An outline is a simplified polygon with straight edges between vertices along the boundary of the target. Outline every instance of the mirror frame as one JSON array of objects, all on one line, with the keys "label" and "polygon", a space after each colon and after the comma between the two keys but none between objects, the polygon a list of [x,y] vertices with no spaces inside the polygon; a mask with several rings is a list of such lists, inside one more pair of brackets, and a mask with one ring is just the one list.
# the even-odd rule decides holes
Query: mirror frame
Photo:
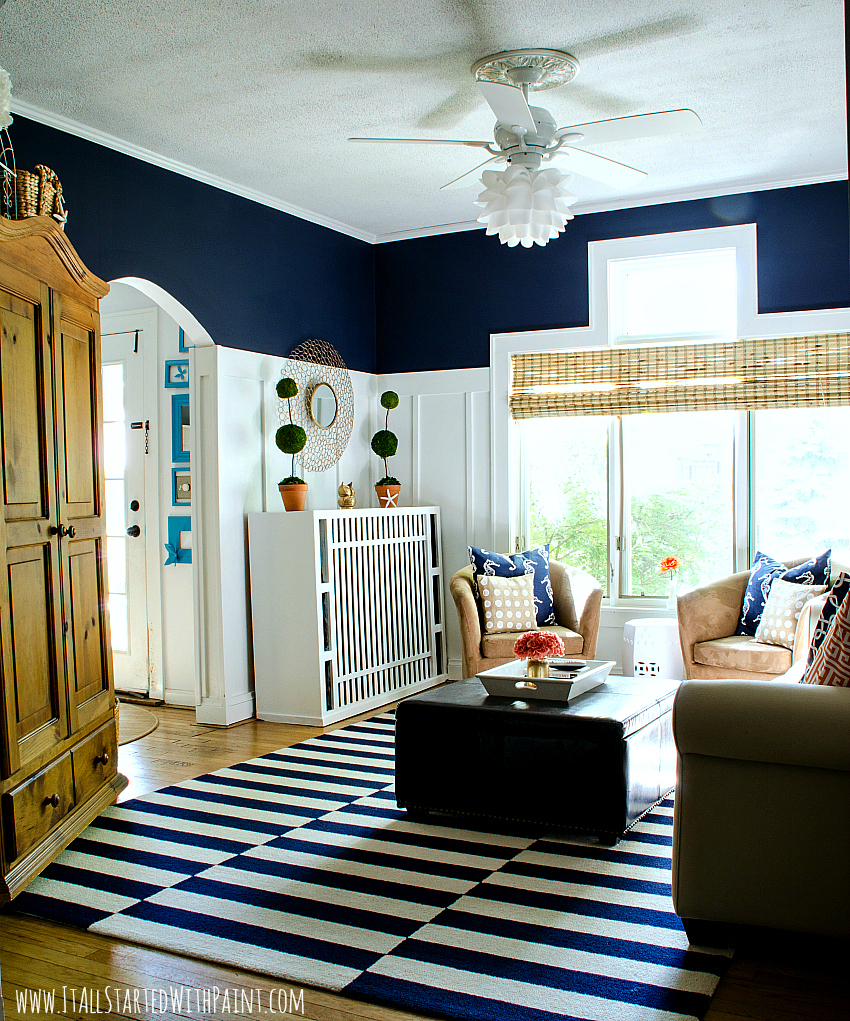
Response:
[{"label": "mirror frame", "polygon": [[[330,429],[336,421],[339,413],[339,399],[333,387],[325,381],[320,381],[314,386],[310,392],[308,407],[309,416],[313,423],[320,429]],[[314,401],[319,389],[324,386],[327,387],[334,396],[335,406],[334,415],[330,423],[323,425],[317,419],[314,412]]]}]

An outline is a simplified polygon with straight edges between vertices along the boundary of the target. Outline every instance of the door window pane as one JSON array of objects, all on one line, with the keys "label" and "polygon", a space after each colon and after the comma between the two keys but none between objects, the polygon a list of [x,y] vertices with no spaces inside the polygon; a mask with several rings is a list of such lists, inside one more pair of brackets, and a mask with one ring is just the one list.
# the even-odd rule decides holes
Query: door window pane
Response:
[{"label": "door window pane", "polygon": [[124,399],[124,393],[123,364],[119,363],[103,364],[102,371],[104,418],[106,422],[124,422],[125,418]]},{"label": "door window pane", "polygon": [[608,589],[608,505],[607,492],[609,419],[601,417],[565,417],[527,420],[522,423],[529,504],[529,536],[531,545],[549,543],[551,558],[588,571]]},{"label": "door window pane", "polygon": [[690,587],[733,573],[733,446],[734,412],[695,412],[677,414],[639,414],[622,418],[624,547],[621,593],[626,596],[663,596],[667,592],[669,576],[660,574],[660,562],[668,556],[678,557],[681,566],[676,579]]},{"label": "door window pane", "polygon": [[112,536],[107,538],[108,584],[110,594],[117,593],[126,594],[127,559],[127,538],[120,536]]},{"label": "door window pane", "polygon": [[850,500],[850,448],[846,442],[850,431],[850,407],[814,409],[781,409],[752,412],[753,457],[752,514],[753,525],[751,553],[760,550],[778,558],[810,557],[828,548],[838,552],[842,563],[848,559],[847,507]]},{"label": "door window pane", "polygon": [[129,651],[129,635],[128,604],[127,595],[109,594],[109,607],[111,638],[111,648],[115,651],[125,652]]}]

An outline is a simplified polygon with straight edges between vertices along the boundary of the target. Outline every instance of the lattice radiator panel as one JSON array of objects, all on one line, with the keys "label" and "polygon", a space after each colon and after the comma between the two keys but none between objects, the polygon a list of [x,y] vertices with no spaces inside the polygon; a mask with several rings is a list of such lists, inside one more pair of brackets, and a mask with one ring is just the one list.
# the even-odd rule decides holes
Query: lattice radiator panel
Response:
[{"label": "lattice radiator panel", "polygon": [[[318,511],[283,514],[249,515],[257,713],[262,718],[285,722],[327,723],[350,716],[440,682],[446,678],[439,508],[429,507],[355,511]],[[284,610],[278,617],[268,609],[275,603]],[[290,560],[280,553],[284,544]]]}]

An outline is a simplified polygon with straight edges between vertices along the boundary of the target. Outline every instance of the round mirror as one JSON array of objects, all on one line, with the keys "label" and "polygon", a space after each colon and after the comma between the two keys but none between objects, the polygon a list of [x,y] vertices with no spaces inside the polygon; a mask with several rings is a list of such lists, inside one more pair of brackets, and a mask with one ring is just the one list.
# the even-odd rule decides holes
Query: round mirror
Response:
[{"label": "round mirror", "polygon": [[327,383],[320,383],[314,389],[311,396],[310,413],[313,420],[320,428],[329,428],[337,418],[337,399],[334,390]]}]

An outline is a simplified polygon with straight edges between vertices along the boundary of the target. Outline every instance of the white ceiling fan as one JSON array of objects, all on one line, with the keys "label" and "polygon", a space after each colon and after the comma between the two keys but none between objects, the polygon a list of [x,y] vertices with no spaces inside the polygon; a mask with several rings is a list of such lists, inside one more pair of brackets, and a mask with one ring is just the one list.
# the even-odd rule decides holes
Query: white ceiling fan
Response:
[{"label": "white ceiling fan", "polygon": [[[545,49],[524,49],[503,52],[477,60],[471,70],[480,91],[496,117],[493,142],[480,140],[376,138],[349,138],[353,142],[441,145],[459,145],[483,149],[490,154],[490,158],[443,185],[442,189],[472,184],[471,175],[491,165],[503,163],[536,174],[544,163],[558,158],[560,171],[579,174],[618,189],[625,189],[641,181],[647,173],[575,146],[580,143],[586,145],[694,130],[701,126],[700,117],[688,108],[609,119],[558,128],[552,115],[545,108],[529,105],[528,93],[557,87],[571,81],[579,71],[578,61],[567,52]],[[489,188],[493,180],[485,176],[484,182]],[[546,242],[533,238],[539,244]]]}]

